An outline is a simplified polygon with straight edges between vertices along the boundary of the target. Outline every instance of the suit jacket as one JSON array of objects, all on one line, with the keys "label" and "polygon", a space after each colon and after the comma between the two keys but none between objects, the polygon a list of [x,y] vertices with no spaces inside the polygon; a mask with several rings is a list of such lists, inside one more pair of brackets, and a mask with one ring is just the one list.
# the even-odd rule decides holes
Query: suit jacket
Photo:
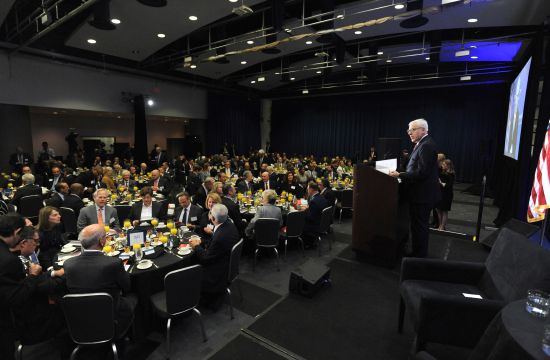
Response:
[{"label": "suit jacket", "polygon": [[[136,185],[137,187],[137,183],[135,180],[131,179],[129,179],[127,188],[128,188],[130,192],[131,192],[135,191],[133,189]],[[124,180],[120,180],[117,184],[117,188],[121,186],[125,186],[126,188],[126,184]]]},{"label": "suit jacket", "polygon": [[255,216],[251,220],[245,230],[245,233],[248,238],[253,238],[253,231],[256,221],[260,218],[274,218],[279,220],[280,226],[282,226],[283,222],[281,209],[274,205],[267,204],[258,207]]},{"label": "suit jacket", "polygon": [[[265,188],[264,181],[260,181],[260,182],[256,184],[255,192],[256,191],[260,190],[265,190]],[[276,183],[272,180],[269,180],[269,188],[278,192],[278,187]]]},{"label": "suit jacket", "polygon": [[[158,182],[158,186],[159,190],[157,191],[164,195],[168,195],[170,192],[170,184],[169,180],[164,177],[159,177]],[[152,180],[149,180],[147,185],[151,187],[155,186],[154,185],[154,180],[150,179]]]},{"label": "suit jacket", "polygon": [[[134,221],[135,220],[141,220],[141,214],[143,206],[143,202],[138,202],[133,204],[130,210],[129,216],[130,220]],[[160,219],[164,219],[165,217],[165,212],[164,214],[162,203],[157,201],[153,201],[152,204],[152,217],[155,218]]]},{"label": "suit jacket", "polygon": [[287,183],[289,182],[284,182],[280,187],[280,192],[285,191],[294,195],[298,198],[302,198],[304,194],[304,189],[299,183],[295,182],[291,184]]},{"label": "suit jacket", "polygon": [[200,246],[195,248],[195,254],[199,263],[203,266],[204,270],[202,285],[202,292],[207,293],[223,293],[227,287],[228,279],[229,262],[232,247],[238,242],[240,238],[239,233],[236,227],[231,221],[227,220],[217,228],[213,235],[208,247],[206,249]]},{"label": "suit jacket", "polygon": [[411,203],[434,204],[440,200],[441,196],[439,182],[439,177],[437,157],[437,146],[431,137],[427,135],[416,145],[410,156],[405,172],[399,174],[399,176],[407,187],[408,198]]},{"label": "suit jacket", "polygon": [[56,192],[52,194],[52,195],[49,199],[45,200],[46,205],[48,206],[52,206],[57,208],[61,207],[64,200],[60,195],[60,194]]},{"label": "suit jacket", "polygon": [[74,194],[70,194],[66,195],[61,206],[73,209],[74,213],[75,211],[75,216],[78,218],[80,210],[84,207],[84,204],[82,200],[78,195]]},{"label": "suit jacket", "polygon": [[115,306],[115,315],[118,321],[116,326],[118,335],[126,329],[127,329],[132,320],[135,303],[119,295],[130,291],[131,287],[130,277],[124,269],[123,263],[118,258],[106,256],[101,251],[84,251],[81,255],[68,259],[64,264],[66,283],[69,293],[77,294],[99,292],[108,292],[113,298]]},{"label": "suit jacket", "polygon": [[[190,208],[187,215],[187,223],[193,224],[194,225],[198,225],[200,222],[203,211],[203,209],[198,206],[194,204],[191,204]],[[179,222],[180,217],[183,211],[183,207],[180,206],[176,208],[175,212],[174,221]]]},{"label": "suit jacket", "polygon": [[[97,224],[98,222],[96,209],[95,205],[91,205],[81,209],[79,214],[77,223],[77,227],[78,233],[85,227],[91,224]],[[105,206],[105,216],[103,220],[105,224],[118,231],[120,231],[120,226],[117,211],[114,207],[109,206]]]},{"label": "suit jacket", "polygon": [[[58,178],[56,180],[53,176],[49,175],[45,177],[44,177],[42,185],[48,189],[52,189],[57,183],[62,182],[67,182],[63,174],[60,174]],[[55,180],[55,184],[54,183]]]},{"label": "suit jacket", "polygon": [[228,214],[231,219],[234,223],[239,231],[242,231],[243,228],[243,224],[239,206],[236,202],[229,198],[224,196],[223,198],[222,196],[222,204],[226,206],[228,209]]},{"label": "suit jacket", "polygon": [[200,185],[195,195],[194,196],[193,201],[194,203],[204,207],[207,196],[207,193],[204,187],[204,185]]},{"label": "suit jacket", "polygon": [[32,184],[28,185],[25,185],[17,189],[17,190],[13,198],[11,203],[19,208],[20,204],[20,201],[22,197],[30,195],[42,195],[42,190],[40,186]]},{"label": "suit jacket", "polygon": [[246,180],[242,180],[244,181],[239,182],[237,186],[237,191],[244,194],[248,192],[249,191],[254,192],[256,187],[254,183],[253,182],[247,183]]},{"label": "suit jacket", "polygon": [[22,164],[20,161],[19,163],[19,158],[17,153],[14,153],[10,155],[9,163],[12,167],[17,173],[21,173],[21,168],[25,165],[31,165],[33,164],[33,160],[32,156],[28,153],[22,153],[23,159]]},{"label": "suit jacket", "polygon": [[328,206],[333,206],[335,203],[336,197],[333,191],[329,188],[325,188],[321,193],[321,194],[327,201]]},{"label": "suit jacket", "polygon": [[186,189],[189,194],[191,195],[195,195],[200,188],[201,186],[201,180],[199,175],[194,172],[190,172],[187,178],[187,185]]},{"label": "suit jacket", "polygon": [[161,151],[160,156],[160,161],[158,158],[159,154],[151,154],[151,158],[150,165],[151,163],[151,168],[155,169],[161,166],[163,163],[164,162],[168,161],[168,159],[165,152],[163,151]]},{"label": "suit jacket", "polygon": [[317,234],[319,231],[322,210],[329,206],[325,198],[319,194],[315,194],[308,202],[308,208],[306,211],[306,216],[304,229],[304,233],[313,234]]}]

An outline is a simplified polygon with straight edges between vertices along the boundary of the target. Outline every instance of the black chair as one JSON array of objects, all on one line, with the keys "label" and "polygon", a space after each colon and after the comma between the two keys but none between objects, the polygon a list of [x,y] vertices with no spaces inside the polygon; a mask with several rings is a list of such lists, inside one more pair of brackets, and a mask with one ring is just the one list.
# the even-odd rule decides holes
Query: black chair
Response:
[{"label": "black chair", "polygon": [[118,218],[119,220],[119,224],[123,224],[124,222],[124,220],[129,219],[129,215],[131,210],[131,206],[129,205],[115,205],[114,207],[117,211]]},{"label": "black chair", "polygon": [[118,360],[118,354],[116,346],[114,342],[115,334],[115,326],[114,303],[113,298],[107,293],[90,293],[86,294],[73,294],[65,295],[61,301],[61,305],[66,321],[68,330],[71,338],[77,346],[71,353],[70,359],[73,360],[82,346],[95,345],[107,343],[111,343],[114,359]]},{"label": "black chair", "polygon": [[39,211],[44,207],[43,199],[41,195],[29,195],[21,198],[18,212],[23,216],[28,218],[34,223],[38,218]]},{"label": "black chair", "polygon": [[342,214],[343,210],[353,210],[353,190],[351,189],[345,189],[347,190],[343,190],[341,199],[340,203],[337,203],[337,207],[339,208],[339,223],[341,223]]},{"label": "black chair", "polygon": [[203,339],[206,343],[207,339],[201,313],[196,307],[199,303],[201,292],[203,268],[199,265],[195,265],[172,271],[165,275],[164,280],[164,291],[151,295],[151,301],[152,305],[156,312],[162,317],[167,319],[166,332],[167,359],[170,357],[170,331],[172,318],[192,310],[199,316],[200,323]]},{"label": "black chair", "polygon": [[[405,310],[408,311],[416,332],[416,351],[423,350],[427,341],[464,347],[474,347],[495,315],[509,302],[525,298],[529,289],[550,290],[550,252],[536,245],[522,235],[503,227],[485,263],[475,263],[412,258],[404,258],[402,263],[400,292],[401,296],[398,320],[398,331],[402,332]],[[464,297],[464,293],[481,295],[482,299]]]},{"label": "black chair", "polygon": [[10,212],[10,209],[6,202],[2,200],[0,200],[0,216],[4,215]]},{"label": "black chair", "polygon": [[302,236],[305,224],[306,214],[304,211],[294,211],[288,213],[287,217],[286,230],[282,231],[282,235],[284,238],[284,254],[286,260],[287,252],[287,245],[289,239],[296,239],[300,242],[302,249],[303,256],[305,256],[304,243],[301,237]]},{"label": "black chair", "polygon": [[77,225],[77,218],[73,209],[65,207],[60,207],[61,220],[63,224],[65,232],[69,238],[73,238],[74,236],[78,234]]},{"label": "black chair", "polygon": [[[319,256],[321,256],[321,241],[323,236],[328,235],[330,228],[331,223],[333,216],[333,208],[334,207],[330,206],[322,210],[320,224],[319,228],[318,241]],[[332,248],[332,244],[330,239],[328,239],[329,249],[330,251]]]},{"label": "black chair", "polygon": [[279,231],[280,223],[279,219],[271,218],[260,218],[255,221],[254,227],[254,235],[256,242],[256,247],[254,257],[253,270],[255,270],[256,262],[258,253],[260,248],[271,248],[275,251],[277,262],[277,270],[280,271],[279,262],[279,256],[277,248],[279,241]]},{"label": "black chair", "polygon": [[[230,309],[230,318],[234,320],[233,308],[232,303],[230,286],[233,284],[234,280],[238,277],[239,273],[239,265],[240,259],[242,252],[243,244],[244,240],[242,239],[232,247],[230,258],[228,277],[228,285],[226,291],[227,292]],[[241,289],[237,282],[240,295],[242,301],[243,297]]]}]

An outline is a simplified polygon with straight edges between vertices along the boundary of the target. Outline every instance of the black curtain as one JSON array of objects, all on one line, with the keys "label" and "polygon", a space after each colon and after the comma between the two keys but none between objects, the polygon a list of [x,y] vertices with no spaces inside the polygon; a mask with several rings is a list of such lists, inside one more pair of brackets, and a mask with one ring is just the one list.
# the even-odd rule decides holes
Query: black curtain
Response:
[{"label": "black curtain", "polygon": [[251,99],[246,97],[209,92],[208,97],[208,120],[205,131],[206,135],[205,149],[208,154],[221,153],[224,143],[228,143],[230,152],[233,143],[237,154],[242,154],[253,149],[260,149],[260,132],[261,104],[259,99]]},{"label": "black curtain", "polygon": [[317,156],[345,155],[352,158],[358,153],[361,158],[365,158],[371,146],[375,145],[376,139],[380,137],[402,138],[402,148],[413,149],[406,132],[408,122],[417,118],[425,118],[429,124],[429,131],[438,144],[441,151],[455,163],[458,181],[480,183],[482,175],[491,173],[496,153],[502,149],[495,148],[501,124],[506,121],[508,94],[507,86],[501,83],[479,85],[359,94],[328,97],[304,97],[297,99],[273,100],[271,140],[273,150],[293,154],[313,154]]}]

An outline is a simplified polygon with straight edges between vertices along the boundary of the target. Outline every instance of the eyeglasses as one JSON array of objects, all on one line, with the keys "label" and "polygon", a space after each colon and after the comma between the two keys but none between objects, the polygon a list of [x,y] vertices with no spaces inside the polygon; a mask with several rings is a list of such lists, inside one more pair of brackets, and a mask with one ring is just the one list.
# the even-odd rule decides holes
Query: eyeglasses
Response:
[{"label": "eyeglasses", "polygon": [[408,129],[407,132],[407,134],[411,134],[418,129],[421,129],[419,128],[411,128],[413,129]]}]

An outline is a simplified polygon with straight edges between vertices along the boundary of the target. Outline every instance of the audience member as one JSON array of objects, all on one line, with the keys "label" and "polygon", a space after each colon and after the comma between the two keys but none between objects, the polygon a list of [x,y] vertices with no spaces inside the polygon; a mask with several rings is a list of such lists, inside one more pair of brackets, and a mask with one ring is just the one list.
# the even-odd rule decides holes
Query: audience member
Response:
[{"label": "audience member", "polygon": [[223,186],[222,193],[223,191],[222,199],[222,203],[227,207],[229,214],[230,219],[233,221],[240,233],[243,228],[243,224],[239,206],[236,202],[236,191],[234,187],[229,182]]},{"label": "audience member", "polygon": [[455,174],[454,166],[451,160],[447,159],[442,161],[441,166],[441,171],[439,175],[439,182],[441,190],[441,200],[437,203],[436,207],[439,221],[439,230],[446,230],[446,226],[448,218],[448,212],[450,211],[453,198],[453,189]]},{"label": "audience member", "polygon": [[148,221],[154,218],[159,219],[164,219],[165,215],[162,204],[161,202],[153,201],[153,191],[150,187],[146,186],[140,190],[141,202],[137,202],[133,204],[130,210],[129,217],[133,222],[135,227],[137,225],[142,221]]},{"label": "audience member", "polygon": [[211,191],[213,190],[214,182],[214,178],[210,177],[207,177],[199,188],[194,196],[194,203],[202,206],[206,201],[207,194]]},{"label": "audience member", "polygon": [[250,222],[246,228],[245,231],[246,236],[251,239],[254,235],[254,227],[257,220],[261,218],[271,218],[278,219],[281,227],[283,223],[281,209],[275,205],[277,197],[276,191],[272,190],[267,190],[262,193],[262,206],[258,207],[255,215],[250,221]]},{"label": "audience member", "polygon": [[13,198],[11,204],[17,206],[19,209],[20,205],[20,201],[22,197],[32,195],[38,195],[42,196],[42,190],[39,186],[34,184],[35,178],[33,174],[27,173],[22,176],[22,186],[17,189]]},{"label": "audience member", "polygon": [[83,188],[82,184],[78,183],[73,183],[70,187],[70,193],[64,197],[63,202],[61,206],[64,207],[71,208],[74,212],[77,219],[80,212],[80,210],[85,206],[82,200]]},{"label": "audience member", "polygon": [[196,205],[191,203],[189,193],[183,192],[179,194],[178,193],[177,197],[179,204],[175,211],[175,221],[180,224],[185,225],[190,229],[194,229],[196,225],[198,225],[202,217],[203,209]]},{"label": "audience member", "polygon": [[319,187],[316,182],[310,181],[307,189],[308,197],[308,204],[302,207],[306,214],[305,224],[303,234],[304,232],[304,241],[306,241],[308,246],[316,246],[314,240],[319,232],[320,230],[320,226],[322,210],[329,206],[327,201],[319,192]]},{"label": "audience member", "polygon": [[52,266],[55,260],[56,255],[66,242],[62,235],[63,231],[62,232],[61,216],[58,209],[50,206],[47,206],[41,209],[38,216],[39,220],[37,228],[40,235],[40,245],[39,262],[46,268]]},{"label": "audience member", "polygon": [[55,190],[51,195],[50,199],[45,200],[46,205],[48,206],[52,206],[57,208],[61,207],[65,198],[69,193],[69,187],[67,183],[62,181],[61,182],[57,182],[55,186]]},{"label": "audience member", "polygon": [[222,204],[221,198],[216,192],[212,192],[207,195],[205,202],[205,210],[201,216],[200,222],[195,231],[202,236],[207,240],[206,243],[210,239],[213,232],[214,225],[211,221],[209,216],[209,212],[214,204]]},{"label": "audience member", "polygon": [[28,153],[25,153],[22,148],[23,147],[18,146],[16,149],[16,152],[10,155],[9,163],[12,167],[13,172],[20,173],[23,166],[30,166],[33,164],[33,160],[32,156]]},{"label": "audience member", "polygon": [[107,201],[109,194],[106,189],[98,189],[93,193],[94,206],[83,207],[80,211],[77,223],[77,228],[79,232],[87,226],[93,224],[99,224],[103,226],[107,225],[116,230],[116,231],[120,231],[120,227],[117,210],[111,206],[107,206]]},{"label": "audience member", "polygon": [[328,179],[324,179],[320,181],[319,186],[320,194],[326,199],[328,206],[332,206],[335,204],[336,198],[336,197],[333,191],[332,191],[330,183]]},{"label": "audience member", "polygon": [[280,187],[280,192],[284,191],[290,194],[292,194],[297,198],[302,198],[304,194],[304,190],[302,187],[296,180],[293,172],[288,172],[286,175],[286,180]]}]

